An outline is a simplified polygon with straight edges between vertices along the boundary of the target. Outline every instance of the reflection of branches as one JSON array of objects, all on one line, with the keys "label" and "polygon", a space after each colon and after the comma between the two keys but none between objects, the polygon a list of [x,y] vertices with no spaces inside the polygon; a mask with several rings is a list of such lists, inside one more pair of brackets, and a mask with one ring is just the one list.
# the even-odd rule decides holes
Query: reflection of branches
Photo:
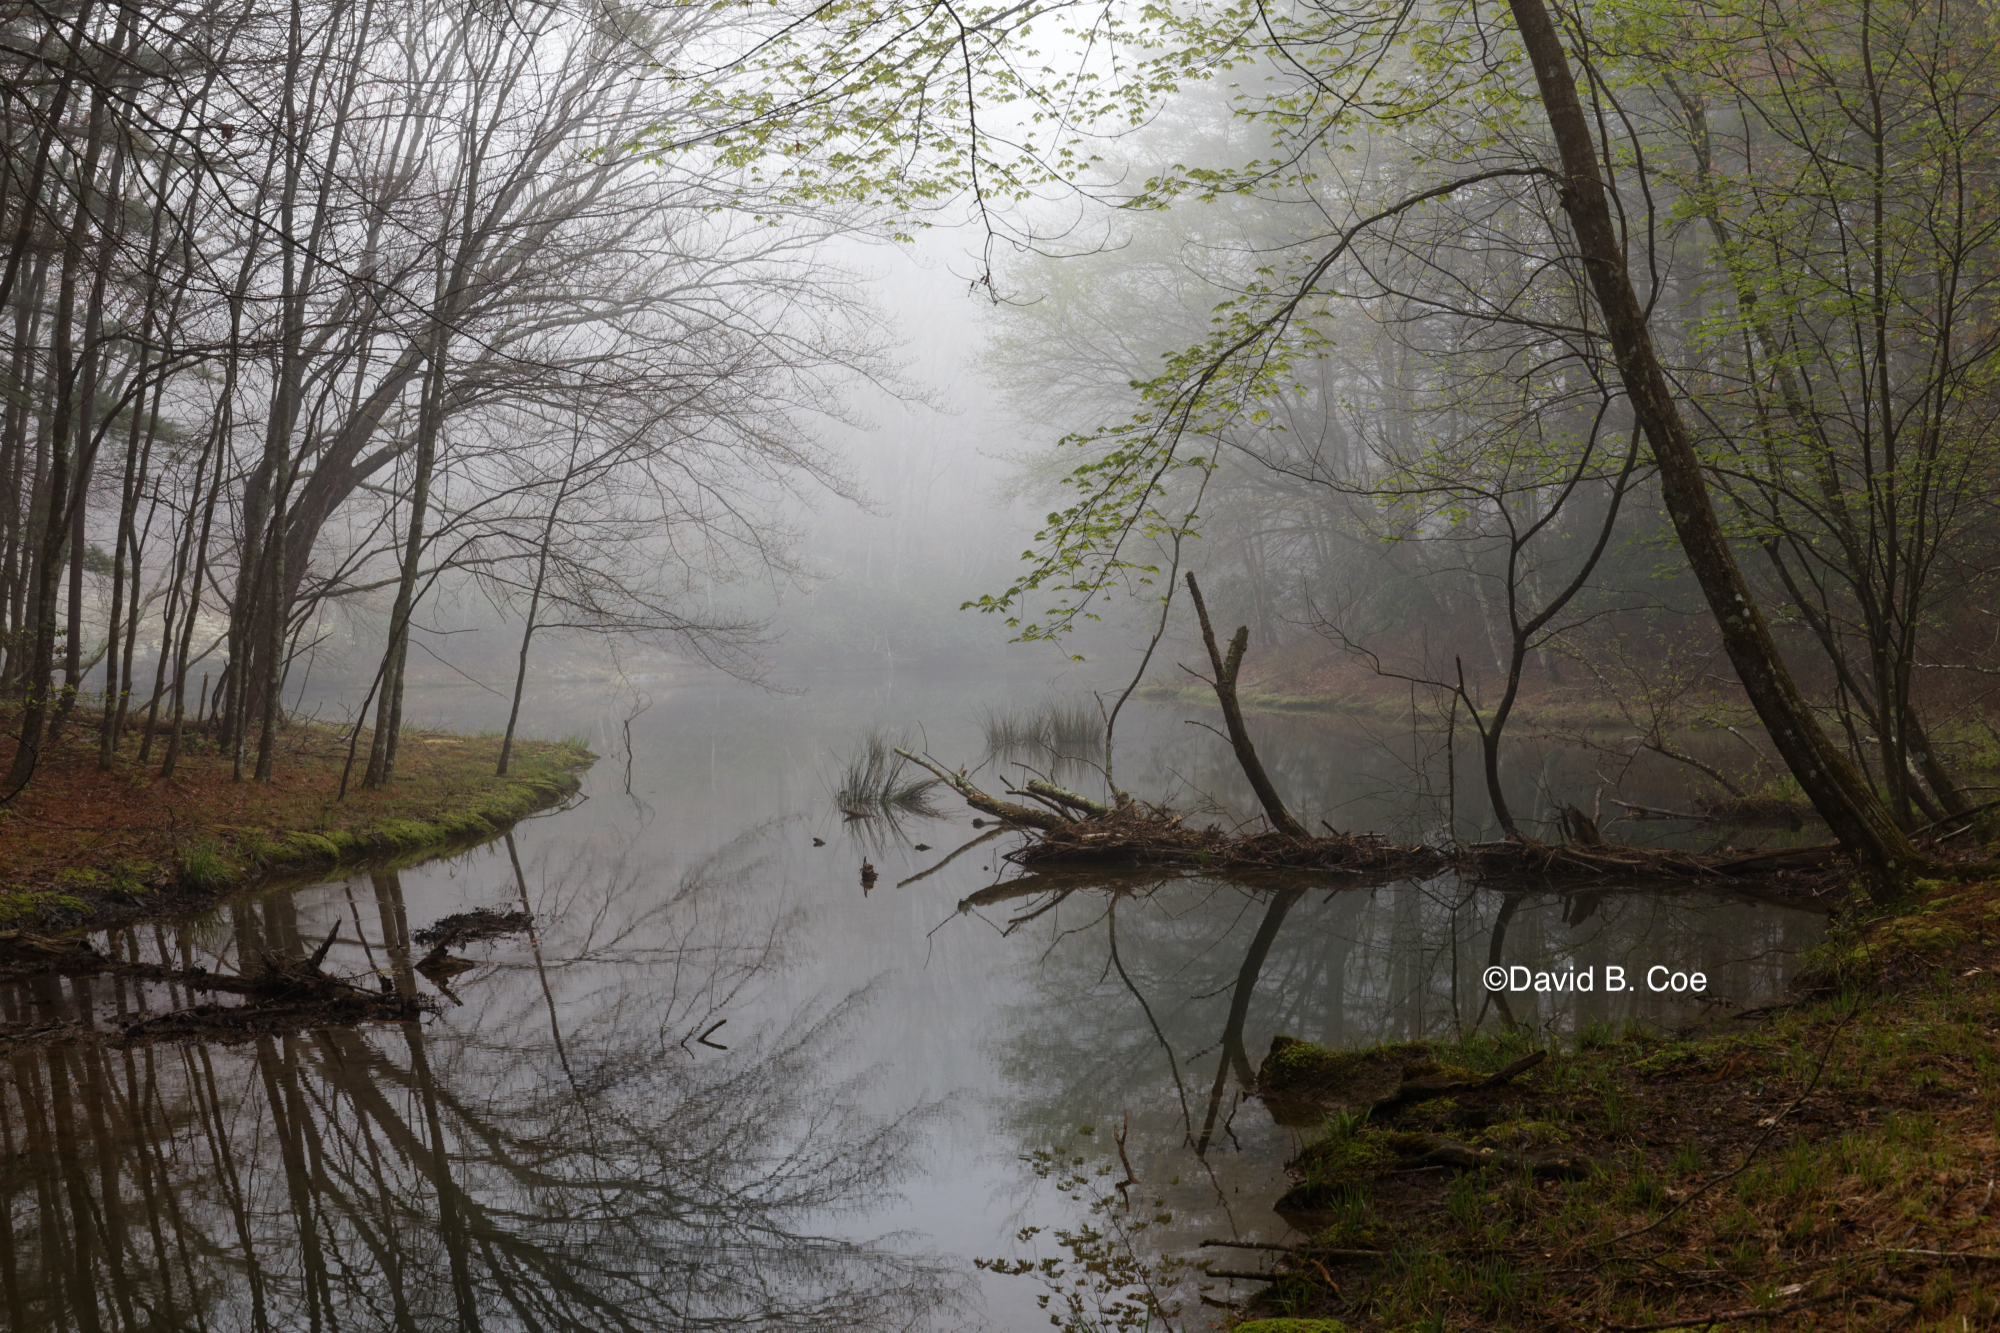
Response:
[{"label": "reflection of branches", "polygon": [[1294,887],[1282,891],[1273,897],[1245,955],[1232,996],[1231,1005],[1223,1030],[1222,1049],[1203,1128],[1196,1145],[1197,1155],[1205,1156],[1212,1139],[1229,1068],[1233,1063],[1244,1086],[1254,1083],[1255,1073],[1243,1044],[1243,1035],[1249,1004],[1265,961],[1289,911],[1305,893],[1302,888]]},{"label": "reflection of branches", "polygon": [[[890,1199],[934,1106],[883,1116],[862,1110],[870,1070],[829,1078],[867,1007],[866,991],[800,1008],[791,1020],[760,1029],[744,1014],[745,1037],[692,1063],[655,1040],[655,1030],[716,1007],[785,963],[797,918],[773,924],[735,906],[734,876],[757,865],[753,844],[718,857],[715,880],[684,879],[660,902],[636,875],[603,876],[588,857],[541,888],[535,949],[549,956],[541,984],[501,996],[473,1031],[408,1024],[385,1035],[340,1028],[263,1041],[251,1052],[186,1047],[179,1068],[154,1068],[156,1049],[128,1053],[124,1096],[97,1046],[20,1054],[0,1095],[0,1125],[15,1126],[0,1191],[13,1217],[32,1198],[40,1230],[9,1229],[16,1307],[44,1312],[52,1326],[273,1328],[348,1325],[621,1329],[909,1329],[952,1299],[952,1280],[934,1258],[824,1233],[819,1220]],[[298,920],[312,889],[235,908],[237,945],[245,956],[299,950],[326,927]],[[376,876],[379,927],[361,941],[401,984],[413,984],[399,877]],[[513,889],[532,902],[529,874],[513,855]],[[360,922],[338,891],[326,900],[337,920]],[[549,1024],[523,1020],[546,1005]]]},{"label": "reflection of branches", "polygon": [[1166,1057],[1180,1103],[1185,1130],[1189,1141],[1193,1139],[1192,1120],[1185,1087],[1171,1044],[1161,1030],[1150,1006],[1127,972],[1118,954],[1115,906],[1107,916],[1107,937],[1111,964],[1140,1007],[1153,1034]]},{"label": "reflection of branches", "polygon": [[898,882],[896,887],[901,888],[914,884],[940,871],[965,852],[1009,831],[1006,825],[997,825],[970,840],[929,868]]}]

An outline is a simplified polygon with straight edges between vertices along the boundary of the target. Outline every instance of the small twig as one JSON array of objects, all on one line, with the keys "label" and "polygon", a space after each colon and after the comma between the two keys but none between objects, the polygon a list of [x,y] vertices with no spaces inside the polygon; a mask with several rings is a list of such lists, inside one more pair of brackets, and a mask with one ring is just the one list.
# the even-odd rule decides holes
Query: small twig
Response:
[{"label": "small twig", "polygon": [[1129,1187],[1138,1183],[1136,1176],[1126,1151],[1126,1140],[1129,1129],[1129,1109],[1122,1116],[1120,1127],[1114,1136],[1120,1159],[1125,1169],[1126,1177],[1115,1186],[1127,1208],[1130,1208]]},{"label": "small twig", "polygon": [[1331,1258],[1336,1260],[1355,1259],[1379,1259],[1387,1257],[1386,1252],[1374,1250],[1344,1249],[1313,1246],[1288,1246],[1276,1243],[1250,1242],[1208,1239],[1200,1242],[1198,1248],[1229,1248],[1272,1252],[1290,1255]]}]

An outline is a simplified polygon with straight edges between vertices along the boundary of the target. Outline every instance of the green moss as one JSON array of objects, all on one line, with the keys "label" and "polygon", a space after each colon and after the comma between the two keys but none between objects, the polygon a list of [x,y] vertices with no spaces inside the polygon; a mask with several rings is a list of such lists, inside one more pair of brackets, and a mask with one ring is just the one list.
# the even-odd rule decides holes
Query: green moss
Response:
[{"label": "green moss", "polygon": [[419,847],[440,840],[435,826],[419,820],[397,819],[378,824],[361,835],[364,840],[384,849],[403,849]]},{"label": "green moss", "polygon": [[1391,1157],[1382,1139],[1390,1136],[1354,1134],[1321,1139],[1306,1145],[1292,1163],[1294,1168],[1323,1179],[1338,1179],[1371,1173]]},{"label": "green moss", "polygon": [[[1930,900],[1914,910],[1843,924],[1832,931],[1801,958],[1800,985],[1828,988],[1875,984],[1896,963],[1939,961],[1973,939],[1972,933],[1941,910],[1959,901],[1959,896],[1947,896]],[[1917,887],[1933,892],[1942,885],[1938,880],[1918,880]]]},{"label": "green moss", "polygon": [[1271,1046],[1259,1072],[1259,1083],[1265,1094],[1283,1097],[1307,1097],[1333,1090],[1361,1075],[1425,1066],[1433,1048],[1426,1042],[1405,1043],[1353,1050],[1335,1050],[1281,1034],[1273,1037]]},{"label": "green moss", "polygon": [[125,892],[134,893],[148,891],[161,870],[154,862],[141,858],[118,861],[111,867],[110,876],[114,885]]},{"label": "green moss", "polygon": [[280,845],[280,859],[322,862],[338,861],[342,854],[342,847],[332,838],[325,835],[307,832],[295,832],[286,836]]},{"label": "green moss", "polygon": [[87,890],[100,888],[110,884],[110,876],[98,870],[83,868],[68,868],[59,872],[56,876],[57,883],[66,888],[76,890]]},{"label": "green moss", "polygon": [[1256,1320],[1236,1326],[1235,1333],[1348,1333],[1347,1325],[1337,1320],[1318,1319],[1276,1318]]},{"label": "green moss", "polygon": [[1572,1137],[1571,1132],[1553,1121],[1524,1119],[1502,1122],[1488,1127],[1472,1137],[1472,1142],[1517,1150],[1541,1149],[1568,1143]]},{"label": "green moss", "polygon": [[466,811],[446,814],[437,821],[437,825],[447,836],[454,837],[472,836],[494,832],[494,826],[480,811]]},{"label": "green moss", "polygon": [[1425,1080],[1441,1080],[1455,1082],[1477,1080],[1483,1076],[1477,1071],[1463,1066],[1427,1059],[1405,1063],[1399,1070],[1404,1081]]},{"label": "green moss", "polygon": [[80,898],[70,894],[47,890],[36,890],[15,886],[0,890],[0,927],[9,927],[28,921],[52,921],[63,925],[90,919],[94,910]]},{"label": "green moss", "polygon": [[1682,1041],[1672,1043],[1649,1055],[1626,1066],[1636,1073],[1649,1077],[1662,1076],[1679,1071],[1689,1066],[1701,1064],[1703,1060],[1702,1047],[1694,1043]]}]

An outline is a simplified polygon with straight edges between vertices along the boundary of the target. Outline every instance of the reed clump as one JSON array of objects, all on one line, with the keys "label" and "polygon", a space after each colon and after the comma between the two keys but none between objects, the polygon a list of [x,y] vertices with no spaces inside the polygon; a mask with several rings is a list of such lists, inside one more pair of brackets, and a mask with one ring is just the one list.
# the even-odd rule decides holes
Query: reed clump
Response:
[{"label": "reed clump", "polygon": [[988,751],[992,755],[1044,754],[1069,759],[1097,762],[1104,751],[1104,722],[1093,703],[1088,700],[1048,698],[1030,705],[999,708],[989,707],[982,711],[980,721]]},{"label": "reed clump", "polygon": [[930,797],[939,780],[911,776],[909,765],[896,751],[895,740],[880,730],[869,730],[843,765],[835,790],[836,803],[849,817],[871,817],[878,814],[908,814],[929,817],[938,813]]}]

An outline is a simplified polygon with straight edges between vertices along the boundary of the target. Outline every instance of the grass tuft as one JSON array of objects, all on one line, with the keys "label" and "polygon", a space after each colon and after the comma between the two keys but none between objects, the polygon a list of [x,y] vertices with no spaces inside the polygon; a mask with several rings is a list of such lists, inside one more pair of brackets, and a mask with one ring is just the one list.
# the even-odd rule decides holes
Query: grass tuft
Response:
[{"label": "grass tuft", "polygon": [[850,814],[904,813],[929,817],[937,813],[929,794],[940,784],[936,778],[911,776],[916,771],[900,756],[895,754],[896,742],[880,730],[869,730],[842,768],[834,796],[840,808]]}]

